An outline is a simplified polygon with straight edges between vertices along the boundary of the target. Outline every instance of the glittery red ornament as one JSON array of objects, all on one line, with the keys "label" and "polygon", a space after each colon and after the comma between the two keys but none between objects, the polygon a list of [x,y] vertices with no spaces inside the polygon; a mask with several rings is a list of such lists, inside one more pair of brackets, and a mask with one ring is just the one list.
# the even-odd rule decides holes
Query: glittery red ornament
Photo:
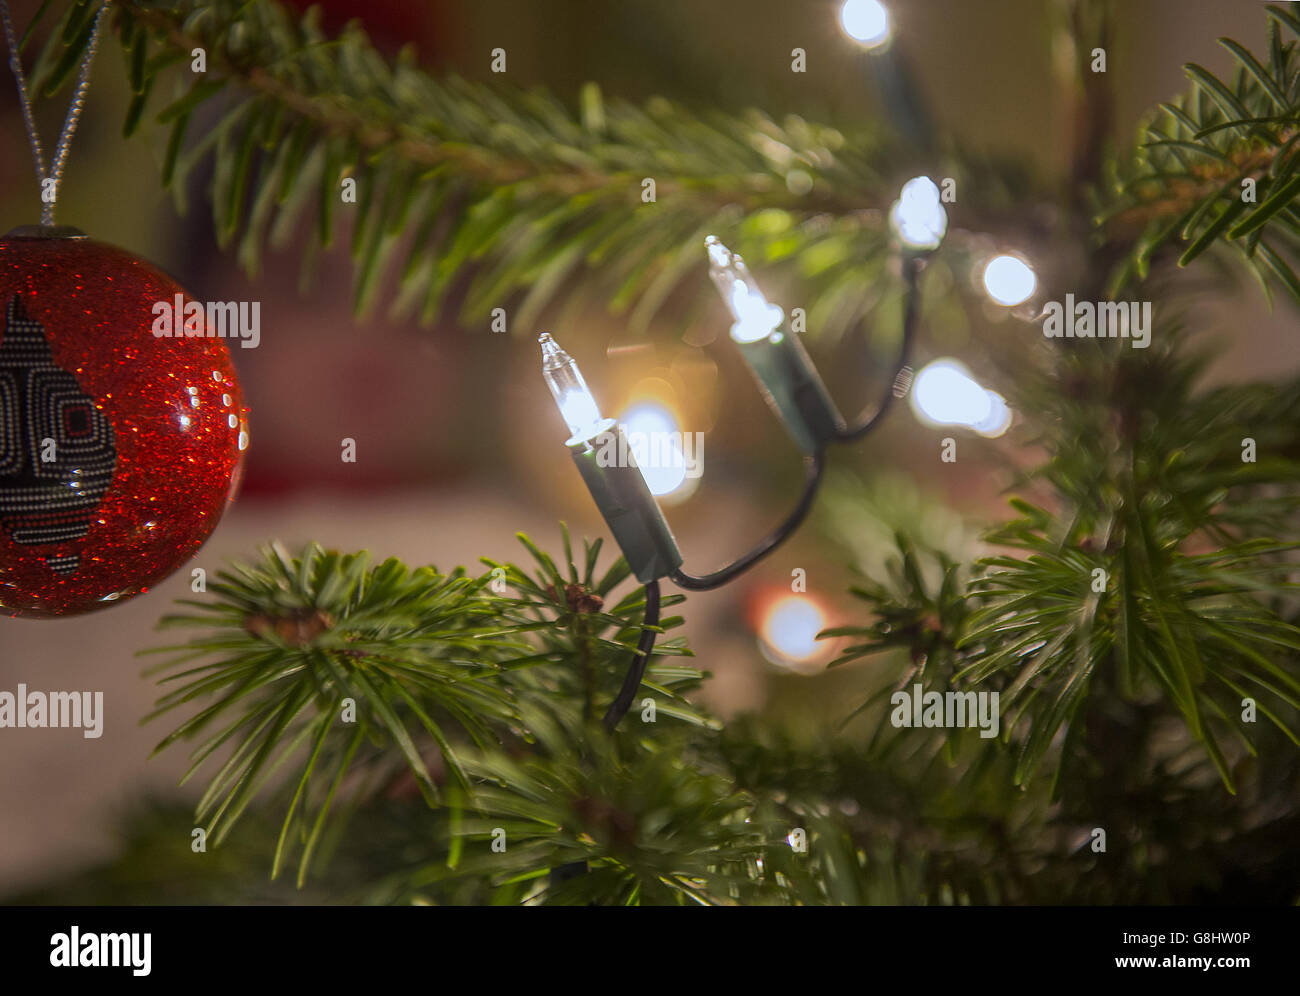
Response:
[{"label": "glittery red ornament", "polygon": [[0,335],[0,606],[11,615],[46,617],[91,611],[145,591],[191,558],[215,527],[236,486],[247,441],[247,414],[226,345],[199,319],[169,339],[155,335],[156,305],[192,300],[169,276],[126,251],[90,240],[70,229],[17,229],[0,240],[0,306],[5,316]]}]

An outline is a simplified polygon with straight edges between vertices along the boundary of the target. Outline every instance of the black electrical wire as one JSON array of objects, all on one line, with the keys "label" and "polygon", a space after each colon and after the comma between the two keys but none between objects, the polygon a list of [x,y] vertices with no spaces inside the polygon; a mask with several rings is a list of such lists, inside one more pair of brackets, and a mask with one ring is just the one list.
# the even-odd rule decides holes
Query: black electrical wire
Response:
[{"label": "black electrical wire", "polygon": [[637,650],[628,668],[620,691],[605,713],[603,723],[607,731],[612,732],[630,708],[644,676],[656,639],[656,632],[650,627],[657,627],[660,619],[660,588],[657,579],[645,584],[646,605],[642,631]]},{"label": "black electrical wire", "polygon": [[[805,484],[798,503],[784,521],[753,549],[727,566],[704,576],[693,576],[677,568],[668,575],[678,586],[688,590],[709,590],[726,584],[771,552],[797,530],[811,510],[825,469],[824,450],[805,456]],[[910,372],[909,361],[919,314],[917,281],[921,261],[912,255],[903,260],[903,273],[907,293],[898,367],[888,390],[874,413],[861,419],[858,425],[840,430],[835,441],[849,441],[862,438],[877,426],[895,399],[905,393],[906,377]],[[645,583],[646,606],[641,636],[620,690],[603,717],[603,726],[611,734],[630,709],[643,679],[656,639],[655,627],[659,625],[661,596],[658,579]],[[590,870],[585,859],[551,869],[550,878],[554,885],[585,874]]]},{"label": "black electrical wire", "polygon": [[678,586],[688,590],[709,590],[726,584],[773,550],[786,539],[800,526],[811,510],[823,473],[825,464],[824,453],[820,450],[804,458],[806,471],[804,490],[797,505],[784,522],[748,553],[727,566],[707,575],[698,577],[686,573],[679,568],[672,571],[669,576]]},{"label": "black electrical wire", "polygon": [[877,427],[896,399],[906,393],[911,371],[909,365],[919,317],[919,300],[918,279],[921,263],[919,257],[908,255],[903,258],[903,275],[906,286],[906,304],[900,346],[899,360],[895,375],[875,411],[868,416],[865,411],[855,425],[840,430],[836,436],[836,441],[845,442],[861,439]]},{"label": "black electrical wire", "polygon": [[[603,716],[603,724],[607,732],[612,733],[631,706],[643,679],[656,639],[656,633],[651,627],[657,627],[660,619],[660,588],[657,579],[645,584],[646,604],[642,630],[637,649],[625,675],[621,689]],[[579,860],[554,867],[550,872],[550,882],[555,885],[586,874],[590,869],[586,860]]]},{"label": "black electrical wire", "polygon": [[[798,529],[811,510],[825,469],[824,450],[805,456],[805,484],[797,505],[782,523],[753,549],[727,566],[704,576],[693,576],[677,568],[668,575],[679,586],[688,590],[710,590],[728,583],[776,548]],[[878,425],[895,399],[905,393],[906,375],[910,373],[909,361],[919,312],[917,279],[920,267],[919,259],[909,256],[904,259],[903,270],[907,296],[898,367],[894,378],[875,412],[860,419],[858,425],[839,430],[835,441],[849,441],[863,438]],[[652,580],[644,586],[646,602],[643,625],[637,649],[629,665],[619,692],[604,714],[603,726],[611,734],[631,707],[642,682],[656,639],[655,629],[660,621],[661,594],[658,580]],[[552,868],[550,877],[554,885],[588,873],[589,868],[585,859]]]},{"label": "black electrical wire", "polygon": [[[798,504],[785,521],[749,552],[724,568],[703,576],[694,576],[678,568],[668,575],[677,585],[687,590],[708,590],[725,585],[776,548],[800,526],[810,511],[824,471],[824,452],[820,451],[805,457],[806,474],[804,489]],[[898,365],[883,397],[873,413],[863,415],[854,426],[842,428],[835,436],[836,442],[848,442],[863,438],[878,426],[896,399],[906,393],[911,371],[909,363],[919,317],[919,299],[918,278],[921,266],[921,258],[909,254],[902,259],[903,276],[906,287],[906,301]]]}]

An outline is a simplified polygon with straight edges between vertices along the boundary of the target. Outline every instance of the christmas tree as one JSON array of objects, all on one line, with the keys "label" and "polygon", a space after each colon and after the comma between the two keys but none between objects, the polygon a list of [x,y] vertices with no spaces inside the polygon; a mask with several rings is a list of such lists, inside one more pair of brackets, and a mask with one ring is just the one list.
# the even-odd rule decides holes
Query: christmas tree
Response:
[{"label": "christmas tree", "polygon": [[[1300,392],[1291,346],[1269,360],[1276,378],[1209,382],[1213,302],[1241,292],[1265,297],[1287,316],[1300,300],[1300,13],[1290,3],[1234,10],[1243,40],[1221,39],[1231,71],[1186,65],[1186,89],[1130,122],[1117,111],[1116,60],[1141,58],[1106,0],[1043,5],[1068,141],[1059,163],[1028,163],[946,133],[917,80],[923,39],[908,34],[908,9],[859,0],[823,10],[827,31],[782,43],[791,78],[812,93],[821,49],[857,43],[862,108],[770,114],[714,99],[617,98],[602,81],[540,87],[510,63],[531,58],[509,45],[476,55],[489,78],[477,83],[429,67],[411,46],[389,55],[362,24],[274,0],[116,0],[42,4],[15,35],[34,95],[69,93],[88,51],[121,49],[130,93],[125,136],[158,145],[161,182],[193,216],[195,194],[210,199],[212,236],[256,279],[269,260],[349,256],[358,335],[377,317],[470,330],[465,349],[530,365],[533,388],[492,399],[505,421],[542,423],[553,447],[524,460],[464,410],[438,431],[500,452],[514,491],[560,489],[589,529],[518,536],[519,556],[446,569],[276,540],[219,570],[161,618],[168,639],[153,648],[160,752],[189,751],[198,805],[165,797],[131,811],[118,857],[17,896],[22,902],[564,904],[1199,904],[1300,902],[1300,602],[1296,597]],[[769,475],[752,500],[775,529],[720,571],[670,531],[653,496],[681,486],[688,452],[639,453],[632,420],[605,421],[594,310],[617,316],[620,349],[707,352],[722,400],[688,414],[719,429],[704,476]],[[672,633],[760,561],[787,585],[790,619],[766,636],[772,658],[830,663],[829,675],[773,678],[790,700],[720,718],[700,698],[720,664]],[[842,592],[852,609],[809,650],[784,643],[829,577],[851,570]],[[936,474],[1010,503],[975,524],[911,478]],[[748,423],[771,416],[803,458],[758,443]],[[681,536],[704,537],[689,500],[670,511]],[[736,53],[717,53],[718,74],[741,74]],[[826,537],[791,559],[787,538]]]}]

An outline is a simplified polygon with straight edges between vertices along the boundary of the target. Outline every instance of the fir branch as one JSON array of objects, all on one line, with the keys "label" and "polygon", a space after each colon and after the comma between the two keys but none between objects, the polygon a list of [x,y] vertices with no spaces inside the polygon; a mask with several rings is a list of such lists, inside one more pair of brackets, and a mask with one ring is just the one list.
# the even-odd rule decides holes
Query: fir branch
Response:
[{"label": "fir branch", "polygon": [[[315,222],[302,236],[314,247],[331,245],[341,214],[351,216],[357,314],[387,299],[391,314],[433,322],[449,300],[460,299],[462,321],[479,324],[493,308],[509,306],[511,328],[527,331],[558,298],[599,293],[641,333],[684,281],[699,281],[702,236],[715,230],[754,262],[786,264],[796,272],[815,334],[838,338],[879,296],[872,287],[889,279],[890,237],[886,215],[914,159],[912,151],[878,124],[847,131],[790,116],[780,123],[759,112],[701,113],[656,97],[642,107],[604,98],[593,83],[584,88],[576,111],[551,94],[434,78],[419,68],[410,49],[391,64],[378,55],[357,23],[329,39],[310,10],[301,20],[274,0],[183,0],[179,3],[121,0],[113,24],[123,49],[133,94],[124,131],[130,134],[151,117],[169,130],[161,177],[183,207],[188,177],[210,165],[212,211],[218,238],[253,274],[266,245],[284,246],[298,236],[309,214]],[[1025,229],[1015,203],[1026,196],[1046,202],[1045,189],[1017,165],[954,150],[930,167],[980,195],[963,204],[964,223],[989,232]],[[38,63],[37,77],[48,91],[63,82],[57,67],[76,56],[84,1],[66,9]],[[946,249],[960,268],[973,266],[984,246],[955,228]],[[341,204],[342,181],[356,180],[357,204]],[[191,52],[205,52],[205,72],[190,72]],[[656,184],[654,203],[641,200],[646,179]]]},{"label": "fir branch", "polygon": [[[792,118],[780,124],[758,113],[702,115],[657,98],[643,108],[605,99],[589,84],[575,113],[554,96],[431,78],[407,50],[392,65],[376,53],[358,24],[329,39],[311,11],[299,22],[274,0],[186,0],[176,3],[122,0],[115,22],[134,94],[125,131],[135,131],[167,76],[176,95],[155,114],[170,130],[162,177],[183,202],[185,177],[207,161],[213,165],[213,211],[219,240],[238,244],[240,260],[253,273],[267,241],[284,246],[314,204],[313,243],[330,246],[341,209],[356,213],[351,237],[357,312],[366,315],[383,294],[393,313],[434,321],[465,272],[471,274],[460,312],[466,323],[481,323],[492,309],[512,304],[514,328],[530,328],[563,291],[602,287],[615,310],[628,312],[632,331],[643,331],[679,284],[695,273],[701,236],[716,229],[755,262],[795,262],[815,332],[835,339],[860,317],[884,271],[890,241],[885,216],[912,153],[880,127],[849,132]],[[1300,216],[1294,209],[1300,94],[1295,85],[1297,18],[1293,8],[1269,7],[1270,51],[1265,59],[1224,38],[1240,69],[1231,84],[1191,65],[1192,94],[1160,108],[1100,210],[1099,237],[1123,258],[1110,289],[1147,276],[1153,256],[1180,239],[1184,266],[1216,241],[1238,246],[1257,273],[1300,297],[1296,266]],[[979,196],[962,200],[961,222],[969,228],[1030,242],[1037,237],[1025,201],[1049,201],[1044,184],[1007,165],[954,150],[933,166]],[[37,62],[36,80],[46,93],[63,84],[77,57],[92,0],[69,6]],[[944,250],[959,271],[976,266],[984,244],[955,227]],[[202,77],[189,72],[190,52],[202,48],[209,63]],[[356,206],[340,205],[340,183],[357,181]],[[1259,200],[1243,208],[1239,183],[1255,180]],[[202,139],[187,142],[191,120],[213,125]],[[640,199],[647,177],[658,186],[654,204]]]},{"label": "fir branch", "polygon": [[299,558],[270,546],[259,564],[235,566],[209,585],[209,599],[186,601],[190,611],[165,616],[159,626],[197,628],[204,632],[186,642],[156,649],[170,658],[152,670],[169,689],[148,718],[207,702],[159,743],[157,751],[186,738],[205,737],[193,751],[189,778],[204,763],[226,755],[199,803],[195,818],[220,844],[257,793],[281,767],[307,751],[282,827],[281,847],[296,833],[303,839],[303,871],[337,793],[361,752],[390,747],[404,759],[430,803],[440,791],[417,743],[418,730],[435,742],[450,778],[466,781],[445,728],[450,722],[476,740],[489,736],[492,724],[510,720],[515,709],[499,677],[528,647],[497,601],[484,593],[485,580],[421,569],[412,573],[393,559],[371,569],[365,555],[341,555],[310,546]]},{"label": "fir branch", "polygon": [[1107,241],[1132,249],[1112,276],[1111,293],[1115,294],[1131,279],[1146,279],[1154,257],[1178,245],[1178,266],[1186,266],[1213,245],[1233,246],[1266,284],[1274,280],[1300,302],[1300,214],[1295,205],[1300,193],[1300,157],[1296,156],[1300,130],[1300,50],[1300,7],[1268,5],[1269,53],[1260,58],[1232,39],[1219,39],[1238,65],[1232,82],[1221,80],[1196,63],[1184,67],[1193,87],[1186,96],[1162,105],[1143,126],[1142,141],[1099,220],[1101,234]]},{"label": "fir branch", "polygon": [[[344,555],[310,547],[297,558],[272,545],[259,563],[234,565],[208,587],[208,598],[184,601],[189,611],[165,616],[159,626],[200,629],[190,641],[154,649],[169,659],[150,670],[168,687],[149,719],[182,707],[204,706],[161,741],[156,750],[199,737],[186,778],[225,755],[199,803],[195,818],[220,844],[261,789],[272,785],[281,768],[293,773],[280,787],[287,804],[272,867],[277,874],[296,844],[302,848],[298,874],[303,881],[334,810],[367,799],[361,776],[390,785],[403,769],[430,806],[443,805],[448,787],[459,801],[474,785],[463,756],[513,740],[523,710],[590,733],[578,707],[586,684],[612,698],[638,640],[644,600],[638,588],[609,609],[603,601],[629,574],[621,558],[598,575],[600,543],[586,545],[581,568],[567,555],[565,571],[526,537],[519,538],[542,568],[534,577],[515,565],[487,561],[490,571],[478,578],[426,568],[411,571],[394,559],[372,568],[364,554]],[[682,697],[702,676],[692,668],[655,662],[643,681],[665,718],[696,730],[713,724]],[[690,654],[680,641],[666,639],[654,649],[658,658]],[[680,617],[661,618],[660,631],[680,626]],[[682,602],[681,595],[663,598],[665,607]]]},{"label": "fir branch", "polygon": [[[1300,383],[1197,388],[1206,362],[1173,328],[1164,328],[1157,348],[1102,352],[1077,363],[1111,370],[1111,385],[1070,365],[1018,382],[1011,399],[1017,410],[1038,412],[1036,440],[1049,457],[1021,482],[1051,488],[1044,505],[1013,498],[1014,519],[987,532],[986,542],[1007,552],[979,560],[968,586],[958,582],[959,568],[941,551],[919,549],[903,534],[883,579],[868,579],[854,589],[876,621],[869,625],[841,626],[822,635],[854,639],[836,664],[905,648],[911,665],[899,682],[923,681],[928,689],[995,689],[1008,718],[1002,736],[1020,752],[1015,779],[1027,782],[1050,755],[1054,760],[1053,785],[1060,791],[1072,765],[1088,762],[1070,749],[1106,702],[1150,702],[1153,692],[1213,761],[1225,786],[1234,789],[1233,760],[1255,752],[1259,733],[1241,718],[1248,698],[1284,738],[1300,746],[1300,635],[1295,581],[1300,460],[1294,428],[1300,423]],[[1244,459],[1244,436],[1253,440],[1255,460]],[[870,697],[858,711],[878,705]]]},{"label": "fir branch", "polygon": [[[460,826],[457,860],[437,860],[409,875],[405,887],[417,894],[464,879],[486,879],[499,889],[500,899],[530,904],[671,905],[735,904],[753,898],[759,885],[752,875],[773,833],[750,822],[753,800],[735,788],[716,767],[707,744],[680,731],[618,740],[589,737],[589,727],[562,728],[548,715],[528,712],[523,721],[537,738],[538,750],[521,755],[487,751],[468,760],[475,783],[473,800]],[[585,863],[588,873],[556,882],[546,871],[578,862]]]},{"label": "fir branch", "polygon": [[[287,239],[303,207],[318,204],[316,239],[331,243],[341,179],[353,178],[360,193],[351,249],[357,264],[357,308],[366,312],[397,253],[406,254],[394,305],[399,314],[416,307],[424,321],[432,321],[463,268],[476,267],[465,305],[466,318],[479,319],[520,289],[527,289],[515,324],[527,327],[580,264],[618,270],[615,303],[624,304],[651,290],[661,300],[684,273],[663,259],[687,243],[696,254],[705,230],[732,227],[748,213],[796,211],[803,220],[822,213],[855,218],[854,227],[879,236],[881,211],[890,197],[874,166],[887,150],[871,132],[849,138],[834,129],[793,121],[784,126],[754,113],[742,118],[696,116],[659,99],[644,109],[604,100],[593,85],[584,91],[580,116],[545,93],[502,90],[450,78],[439,82],[418,69],[409,50],[391,66],[376,54],[359,25],[350,25],[337,40],[325,37],[311,13],[298,24],[275,2],[184,3],[163,8],[127,0],[135,35],[123,36],[128,48],[143,29],[172,52],[207,51],[208,72],[157,115],[173,129],[166,175],[174,186],[209,155],[215,166],[214,218],[223,241],[242,233],[241,257],[254,268],[268,227]],[[187,151],[183,142],[188,121],[219,96],[228,107],[215,132]],[[655,181],[657,202],[642,203],[642,180]],[[403,247],[400,232],[417,233]]]}]

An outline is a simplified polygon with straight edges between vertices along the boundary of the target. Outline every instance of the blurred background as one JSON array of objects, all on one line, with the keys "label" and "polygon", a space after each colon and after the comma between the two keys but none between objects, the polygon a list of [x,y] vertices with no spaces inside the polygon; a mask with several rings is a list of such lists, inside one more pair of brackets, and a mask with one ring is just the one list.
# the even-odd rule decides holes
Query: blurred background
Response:
[{"label": "blurred background", "polygon": [[[399,556],[409,564],[476,567],[479,556],[518,559],[517,530],[554,549],[563,519],[577,535],[602,536],[603,526],[563,448],[564,429],[542,382],[534,328],[503,335],[444,319],[432,326],[350,318],[351,270],[345,247],[320,258],[311,285],[301,289],[299,252],[271,253],[253,280],[216,249],[201,176],[191,187],[189,212],[180,215],[158,181],[164,135],[119,138],[128,95],[120,51],[105,40],[60,200],[60,221],[138,253],[171,272],[199,299],[261,301],[262,345],[234,354],[252,416],[252,440],[241,494],[196,562],[210,571],[272,539]],[[492,49],[509,53],[505,85],[547,87],[573,102],[583,81],[596,80],[607,95],[639,100],[658,93],[692,106],[751,107],[845,126],[880,113],[864,49],[842,31],[839,0],[662,0],[658,2],[326,0],[327,26],[360,17],[377,45],[390,54],[413,42],[426,68],[487,82]],[[1001,516],[1008,442],[966,433],[957,465],[938,462],[939,439],[955,431],[928,427],[900,404],[881,433],[832,454],[835,475],[812,520],[786,547],[736,584],[688,599],[686,634],[710,680],[703,700],[723,717],[754,710],[783,711],[796,723],[824,723],[855,678],[852,670],[823,671],[834,645],[812,646],[819,628],[862,619],[846,589],[897,520],[915,523],[946,546],[975,551],[979,525]],[[28,888],[112,853],[116,821],[135,799],[173,787],[186,765],[183,750],[148,758],[165,728],[138,725],[156,696],[135,652],[162,641],[152,629],[173,598],[188,595],[187,570],[145,595],[98,614],[58,621],[4,620],[0,625],[0,687],[104,691],[106,720],[101,741],[63,730],[0,731],[0,896]],[[706,433],[701,480],[662,480],[667,513],[692,572],[705,573],[743,551],[783,516],[802,484],[799,455],[759,397],[737,355],[714,340],[730,321],[706,280],[701,250],[698,317],[675,328],[669,315],[635,338],[597,301],[548,327],[576,358],[607,415],[639,410],[685,431]],[[892,0],[895,25],[938,124],[973,148],[1013,155],[1038,174],[1063,176],[1066,125],[1054,79],[1053,6],[1041,0],[972,4],[956,0]],[[1230,61],[1214,40],[1229,34],[1252,47],[1262,43],[1264,21],[1253,4],[1135,0],[1119,5],[1107,70],[1117,97],[1115,141],[1129,141],[1141,112],[1183,88],[1182,63],[1193,60],[1222,73]],[[1198,320],[1229,337],[1214,378],[1279,378],[1297,366],[1293,316],[1270,313],[1256,287],[1206,304]],[[11,86],[4,83],[0,120],[10,153],[0,161],[0,205],[7,228],[36,221],[36,187]],[[990,306],[982,322],[957,331],[928,326],[918,365],[943,354],[960,358],[971,339],[1006,334],[1006,311]],[[855,411],[873,396],[826,346],[812,348],[846,411]],[[878,511],[878,532],[838,513],[848,496]],[[798,288],[769,286],[769,297],[797,307]],[[794,570],[806,571],[807,592],[789,602]],[[790,72],[790,51],[807,51],[807,73]],[[342,439],[356,440],[356,463],[339,459]],[[346,246],[347,210],[342,210],[335,245]],[[12,4],[21,25],[37,4]],[[53,136],[56,109],[41,118]]]}]

